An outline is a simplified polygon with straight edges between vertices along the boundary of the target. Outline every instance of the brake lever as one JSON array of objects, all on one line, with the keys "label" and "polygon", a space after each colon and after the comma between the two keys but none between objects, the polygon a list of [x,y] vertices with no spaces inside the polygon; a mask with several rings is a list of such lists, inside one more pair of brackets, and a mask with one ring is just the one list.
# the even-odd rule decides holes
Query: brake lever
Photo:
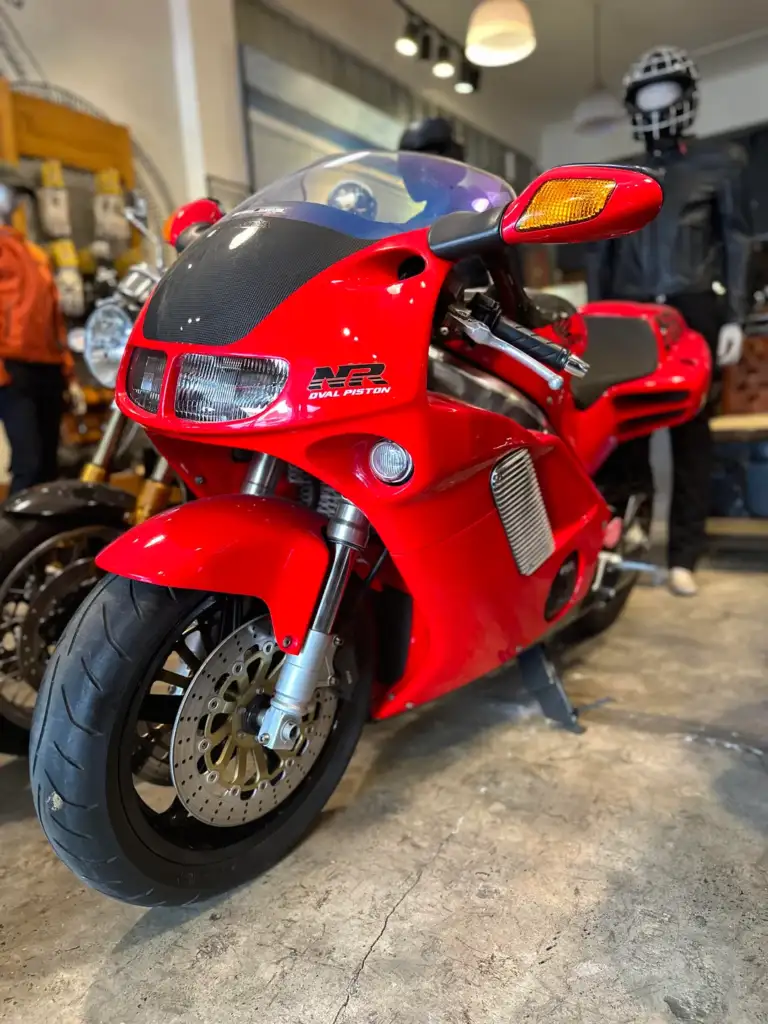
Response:
[{"label": "brake lever", "polygon": [[451,307],[449,315],[459,328],[474,344],[483,345],[494,349],[514,359],[544,380],[552,391],[562,390],[564,382],[562,376],[520,350],[496,336],[486,324],[472,316],[469,310],[462,307]]}]

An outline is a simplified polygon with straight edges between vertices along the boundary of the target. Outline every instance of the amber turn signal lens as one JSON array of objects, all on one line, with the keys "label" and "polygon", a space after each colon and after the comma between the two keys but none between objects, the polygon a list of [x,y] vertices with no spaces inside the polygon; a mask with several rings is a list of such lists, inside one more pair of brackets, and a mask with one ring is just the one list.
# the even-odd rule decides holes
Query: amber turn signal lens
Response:
[{"label": "amber turn signal lens", "polygon": [[586,221],[598,215],[604,208],[616,185],[614,181],[601,179],[581,178],[564,178],[547,181],[537,191],[516,225],[516,231],[526,231],[559,226]]},{"label": "amber turn signal lens", "polygon": [[168,216],[164,222],[162,232],[163,239],[167,244],[171,245],[171,235],[176,213],[174,212]]}]

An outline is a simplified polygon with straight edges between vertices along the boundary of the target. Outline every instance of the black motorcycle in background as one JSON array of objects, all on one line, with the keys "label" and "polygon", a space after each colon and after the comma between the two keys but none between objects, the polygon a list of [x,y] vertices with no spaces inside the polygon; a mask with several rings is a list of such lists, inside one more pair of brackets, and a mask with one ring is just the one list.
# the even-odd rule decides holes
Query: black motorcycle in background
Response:
[{"label": "black motorcycle in background", "polygon": [[[137,486],[131,491],[110,482],[110,474],[123,464],[126,449],[135,449],[135,427],[114,406],[95,452],[76,479],[43,484],[18,493],[0,505],[0,753],[24,753],[42,673],[70,617],[101,575],[94,562],[95,555],[121,532],[182,498],[166,461],[155,453],[142,433],[143,447],[150,450],[151,473],[136,477]],[[136,196],[125,216],[155,248],[155,262],[135,264],[122,279],[111,296],[99,303],[85,324],[83,357],[92,376],[104,387],[113,389],[120,359],[134,321],[164,271],[162,243],[147,229],[145,204]],[[153,726],[139,722],[144,738],[142,761],[135,769],[156,782],[166,781],[165,746],[156,746]]]}]

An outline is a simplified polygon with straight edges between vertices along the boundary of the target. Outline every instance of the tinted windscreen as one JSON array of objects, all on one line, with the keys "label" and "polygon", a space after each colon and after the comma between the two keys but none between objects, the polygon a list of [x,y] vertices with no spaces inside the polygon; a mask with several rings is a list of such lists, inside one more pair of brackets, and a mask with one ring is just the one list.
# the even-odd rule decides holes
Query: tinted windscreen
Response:
[{"label": "tinted windscreen", "polygon": [[394,153],[370,151],[327,158],[266,187],[237,207],[231,216],[262,210],[271,216],[302,220],[362,238],[378,239],[431,225],[438,217],[455,212],[480,212],[505,205],[515,196],[512,190],[502,179],[464,164],[434,156],[410,152]]}]

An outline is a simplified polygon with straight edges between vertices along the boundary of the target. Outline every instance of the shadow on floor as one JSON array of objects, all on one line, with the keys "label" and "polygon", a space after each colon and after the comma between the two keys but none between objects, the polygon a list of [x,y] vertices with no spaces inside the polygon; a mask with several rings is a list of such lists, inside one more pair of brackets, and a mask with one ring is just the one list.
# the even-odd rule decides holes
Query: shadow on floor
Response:
[{"label": "shadow on floor", "polygon": [[13,758],[0,766],[0,826],[33,817],[34,811],[29,784],[29,765],[26,758]]}]

